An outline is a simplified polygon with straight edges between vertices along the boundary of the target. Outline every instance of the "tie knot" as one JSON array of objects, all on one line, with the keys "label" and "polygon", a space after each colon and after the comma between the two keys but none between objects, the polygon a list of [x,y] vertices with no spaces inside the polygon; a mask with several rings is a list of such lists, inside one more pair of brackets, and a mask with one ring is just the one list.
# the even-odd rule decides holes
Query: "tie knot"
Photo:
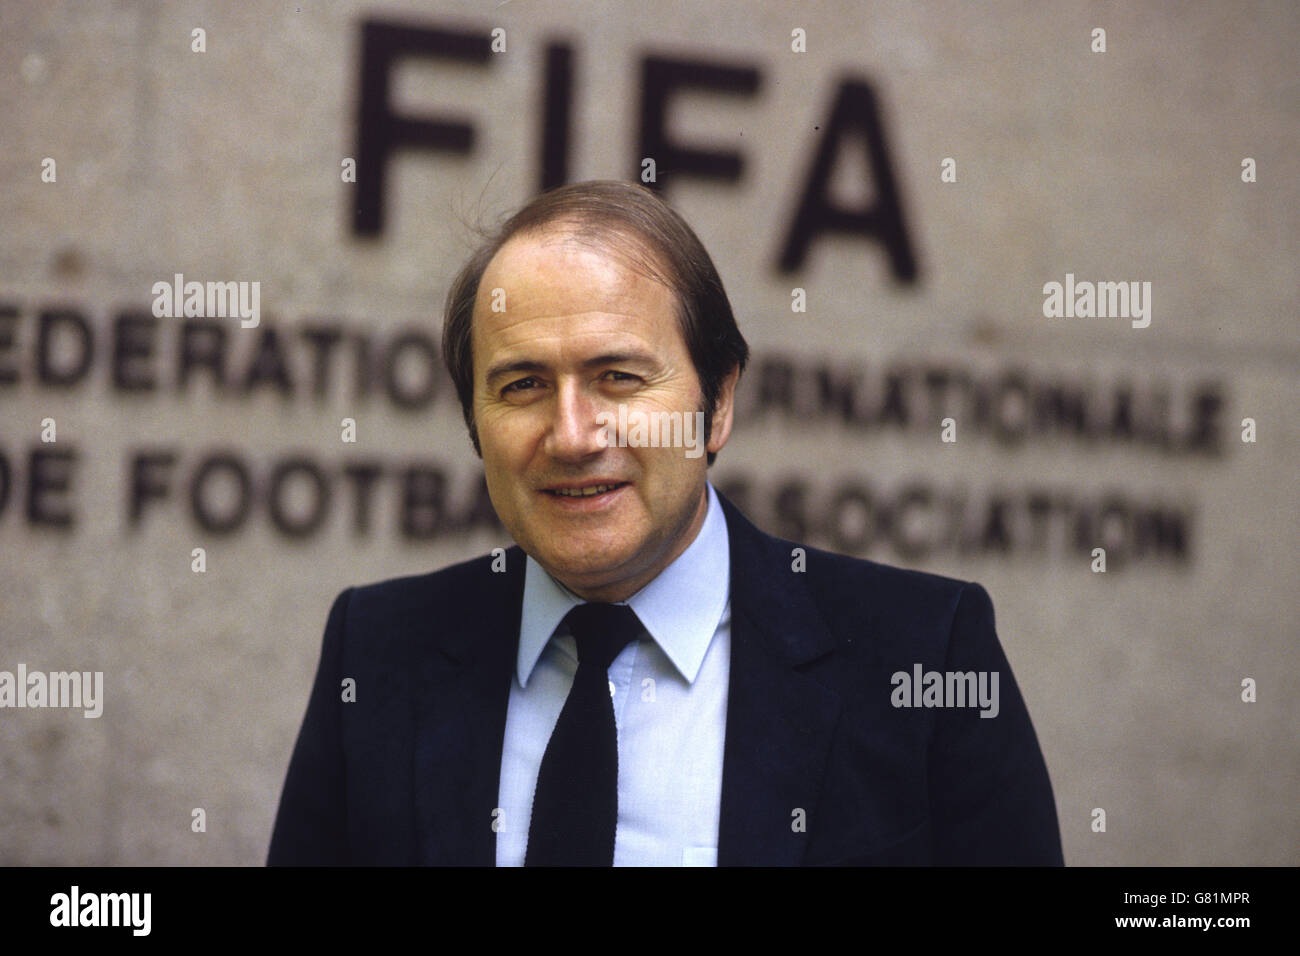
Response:
[{"label": "tie knot", "polygon": [[565,619],[576,641],[580,666],[592,664],[605,671],[626,645],[639,636],[641,629],[641,623],[630,606],[604,603],[585,603],[572,608]]}]

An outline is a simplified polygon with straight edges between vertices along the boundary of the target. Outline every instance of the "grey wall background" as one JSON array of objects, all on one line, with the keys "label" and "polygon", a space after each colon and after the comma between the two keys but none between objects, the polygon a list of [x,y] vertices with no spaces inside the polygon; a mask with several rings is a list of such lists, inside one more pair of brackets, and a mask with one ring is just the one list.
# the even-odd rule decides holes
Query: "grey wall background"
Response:
[{"label": "grey wall background", "polygon": [[[802,480],[815,513],[850,479],[887,494],[916,480],[978,500],[1040,486],[1098,501],[1108,493],[1187,509],[1190,537],[1183,561],[1148,556],[1092,573],[1089,556],[1063,543],[990,552],[941,548],[911,561],[881,546],[868,556],[982,582],[994,597],[1000,636],[1028,702],[1053,779],[1070,864],[1279,864],[1300,862],[1297,641],[1297,152],[1296,5],[1277,3],[659,3],[6,3],[0,13],[0,224],[0,302],[15,308],[14,340],[0,355],[18,381],[0,386],[0,452],[8,458],[12,487],[0,516],[0,670],[103,670],[106,708],[98,721],[69,710],[0,709],[0,862],[11,864],[260,864],[333,596],[346,585],[431,569],[509,542],[486,529],[413,543],[398,535],[396,480],[384,478],[368,535],[352,534],[346,486],[337,483],[327,524],[301,543],[276,534],[261,505],[236,534],[209,535],[192,520],[186,478],[212,449],[232,448],[260,478],[291,451],[310,455],[332,474],[356,456],[445,466],[456,501],[472,498],[479,470],[448,392],[416,414],[352,395],[341,373],[323,398],[302,384],[287,402],[267,388],[247,397],[173,388],[176,338],[164,319],[157,335],[157,392],[125,395],[111,387],[111,324],[122,308],[149,310],[152,283],[172,277],[261,281],[263,321],[289,336],[309,318],[329,317],[384,342],[407,327],[437,332],[445,289],[472,240],[465,222],[499,216],[536,189],[543,49],[548,38],[567,38],[576,52],[572,179],[629,177],[636,159],[640,58],[648,51],[751,64],[763,75],[754,98],[682,94],[670,114],[674,136],[745,153],[743,181],[732,186],[682,178],[668,194],[712,251],[755,355],[864,368],[874,389],[890,365],[928,363],[1093,383],[1104,396],[1124,382],[1169,391],[1176,418],[1207,381],[1222,394],[1220,455],[1164,453],[1138,444],[1045,437],[1009,446],[958,419],[958,442],[941,443],[937,421],[909,429],[845,428],[827,419],[748,414],[713,470],[715,482],[748,478],[759,523],[784,530],[773,503],[782,482]],[[395,98],[401,109],[469,118],[479,137],[469,157],[412,154],[392,164],[388,228],[378,242],[352,236],[340,160],[354,155],[360,20],[394,16],[423,25],[507,33],[507,49],[482,68],[413,60],[398,71]],[[844,238],[817,242],[804,269],[786,276],[772,269],[841,76],[867,77],[877,94],[922,276],[911,289],[892,281],[879,245]],[[1153,322],[1044,318],[1042,286],[1070,272],[1082,279],[1152,281]],[[98,349],[86,378],[68,390],[43,386],[33,374],[38,312],[59,304],[84,312]],[[70,529],[36,526],[23,515],[30,450],[75,449]],[[126,462],[137,449],[175,449],[170,495],[130,526]],[[848,152],[835,185],[848,200],[871,186]],[[231,323],[231,355],[247,355],[256,333]],[[358,444],[340,443],[342,417],[358,420]],[[294,377],[307,382],[308,354],[293,348]],[[942,158],[957,159],[958,182],[940,182]],[[40,443],[43,418],[57,420],[56,445]],[[1242,418],[1256,419],[1258,442],[1240,442]],[[1090,52],[1092,28],[1107,30],[1107,52]],[[1258,182],[1241,182],[1242,158],[1257,160]],[[807,290],[808,312],[791,312],[793,287]],[[206,548],[207,572],[191,572],[192,548]],[[791,52],[793,28],[807,30],[807,53]],[[1242,702],[1242,679],[1258,681],[1258,702]],[[57,160],[57,182],[41,182],[43,158]],[[207,832],[191,832],[192,809],[206,810]],[[206,53],[190,51],[193,28],[206,30]],[[1092,832],[1093,808],[1106,810],[1107,832]]]}]

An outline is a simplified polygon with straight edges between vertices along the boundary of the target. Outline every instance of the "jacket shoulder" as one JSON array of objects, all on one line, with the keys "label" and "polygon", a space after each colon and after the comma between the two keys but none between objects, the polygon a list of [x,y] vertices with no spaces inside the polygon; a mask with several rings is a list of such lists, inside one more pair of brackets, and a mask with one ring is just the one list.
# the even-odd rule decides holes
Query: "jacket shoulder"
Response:
[{"label": "jacket shoulder", "polygon": [[[886,652],[892,649],[927,649],[941,657],[961,613],[965,619],[992,628],[992,603],[981,585],[937,574],[912,570],[828,551],[770,535],[756,527],[732,502],[719,495],[728,518],[728,530],[732,539],[733,593],[756,605],[771,601],[765,593],[796,588],[808,597],[807,603],[792,595],[781,603],[802,606],[819,615],[841,645],[851,644],[868,635]],[[750,580],[737,580],[738,573]]]},{"label": "jacket shoulder", "polygon": [[829,584],[851,584],[860,587],[884,590],[900,600],[931,602],[937,598],[954,596],[964,588],[980,585],[948,576],[906,568],[818,549],[805,547],[810,569],[815,565]]},{"label": "jacket shoulder", "polygon": [[482,612],[485,604],[503,601],[511,591],[511,586],[522,581],[523,552],[516,545],[506,549],[505,567],[518,573],[497,573],[494,564],[499,568],[499,555],[487,554],[426,573],[397,577],[347,588],[336,598],[334,614],[340,615],[347,645],[362,640],[370,653],[380,649],[381,644],[456,630],[462,621]]},{"label": "jacket shoulder", "polygon": [[805,557],[804,583],[819,606],[829,610],[828,618],[833,619],[844,613],[859,619],[865,614],[878,621],[906,625],[941,617],[950,619],[958,604],[963,600],[982,610],[986,604],[991,611],[991,601],[985,589],[977,583],[938,574],[906,568],[820,549],[767,535],[775,552],[788,564],[794,548],[800,548]]},{"label": "jacket shoulder", "polygon": [[860,619],[862,613],[888,614],[905,620],[919,616],[931,616],[941,607],[953,608],[964,593],[979,601],[989,600],[980,585],[928,572],[913,570],[824,550],[768,534],[752,523],[737,506],[719,493],[732,541],[733,562],[760,581],[759,588],[783,581],[787,587],[798,559],[802,558],[802,572],[798,576],[818,605],[829,610],[833,619],[843,610]]},{"label": "jacket shoulder", "polygon": [[[405,607],[428,605],[464,593],[466,589],[480,587],[492,574],[492,564],[498,559],[492,554],[486,554],[429,572],[386,579],[349,588],[352,606],[365,605]],[[505,550],[507,566],[517,557],[510,552],[519,552],[517,560],[523,561],[522,552],[515,546]]]},{"label": "jacket shoulder", "polygon": [[934,573],[909,569],[771,538],[776,550],[788,569],[793,548],[803,548],[806,569],[799,576],[822,620],[843,646],[868,638],[879,654],[942,661],[949,655],[951,640],[969,627],[991,636],[995,628],[992,600],[980,584]]}]

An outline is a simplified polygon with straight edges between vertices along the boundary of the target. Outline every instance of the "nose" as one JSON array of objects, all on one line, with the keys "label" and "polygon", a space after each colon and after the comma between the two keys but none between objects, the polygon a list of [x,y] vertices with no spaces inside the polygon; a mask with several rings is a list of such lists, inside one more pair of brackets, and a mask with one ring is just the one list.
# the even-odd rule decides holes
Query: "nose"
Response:
[{"label": "nose", "polygon": [[545,440],[545,450],[553,459],[579,462],[603,450],[604,427],[596,420],[605,403],[595,400],[572,379],[561,378],[557,385],[556,397],[552,405],[552,416]]}]

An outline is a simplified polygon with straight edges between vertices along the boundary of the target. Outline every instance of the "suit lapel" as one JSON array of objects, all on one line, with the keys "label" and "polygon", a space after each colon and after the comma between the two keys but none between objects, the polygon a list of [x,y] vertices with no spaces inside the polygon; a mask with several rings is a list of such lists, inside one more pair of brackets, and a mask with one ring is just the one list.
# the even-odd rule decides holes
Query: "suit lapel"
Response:
[{"label": "suit lapel", "polygon": [[[808,831],[817,826],[816,805],[832,734],[840,712],[840,697],[798,669],[833,650],[835,642],[781,542],[762,533],[720,494],[728,528],[731,568],[731,651],[718,850],[718,865],[797,865],[802,859],[810,833],[795,827],[801,809]],[[412,649],[417,674],[415,709],[415,797],[420,863],[431,865],[495,865],[492,813],[497,804],[505,726],[522,609],[525,557],[517,545],[506,550],[506,573],[492,573],[486,558],[457,599],[438,605],[457,609],[454,616],[429,623],[427,643]]]},{"label": "suit lapel", "polygon": [[455,616],[429,622],[429,639],[435,648],[416,647],[414,658],[419,675],[416,701],[415,794],[420,863],[431,865],[495,865],[495,837],[492,814],[498,799],[501,760],[512,670],[516,655],[522,604],[525,556],[517,545],[506,550],[506,573],[492,573],[489,559],[483,559],[463,591],[438,607],[455,609]]},{"label": "suit lapel", "polygon": [[[796,865],[801,862],[812,829],[819,826],[816,807],[832,734],[840,712],[839,696],[797,669],[831,651],[836,643],[805,587],[803,575],[792,570],[793,557],[781,542],[760,532],[728,500],[718,495],[727,519],[731,566],[731,657],[722,782],[718,865]],[[797,829],[800,809],[807,830]]]}]

